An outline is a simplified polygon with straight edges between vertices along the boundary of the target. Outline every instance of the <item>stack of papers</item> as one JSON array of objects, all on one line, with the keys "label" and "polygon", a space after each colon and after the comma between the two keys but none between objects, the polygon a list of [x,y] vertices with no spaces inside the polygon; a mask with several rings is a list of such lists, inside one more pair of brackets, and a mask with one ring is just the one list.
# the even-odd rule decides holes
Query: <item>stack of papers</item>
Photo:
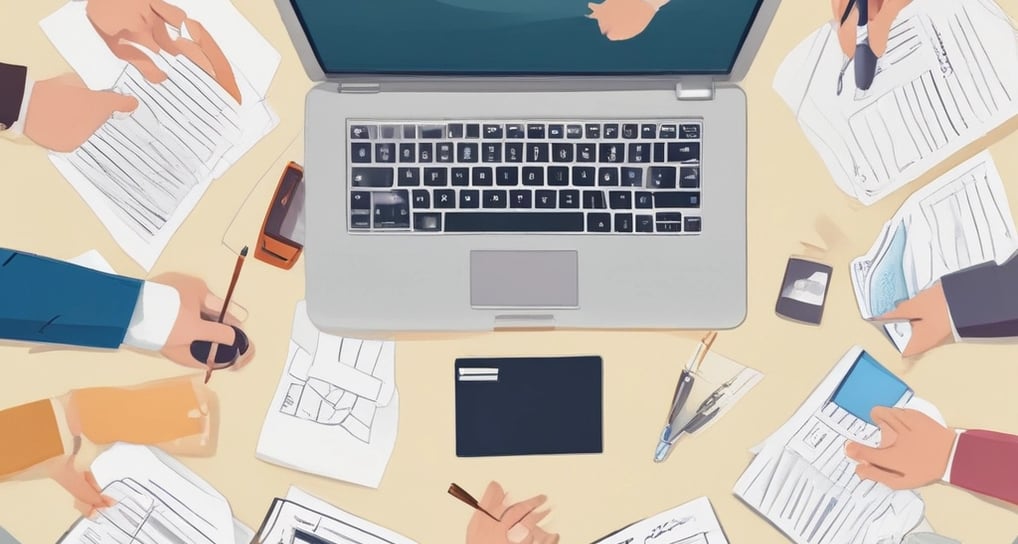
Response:
[{"label": "stack of papers", "polygon": [[65,533],[57,544],[104,544],[111,543],[178,544],[184,542],[191,544],[248,544],[255,534],[233,517],[228,501],[211,486],[169,455],[155,448],[118,443],[97,457],[91,466],[92,473],[105,494],[118,502],[113,506],[100,510],[93,519],[82,518]]},{"label": "stack of papers", "polygon": [[250,544],[276,544],[280,543],[305,544],[415,544],[415,542],[401,535],[360,518],[342,510],[295,487],[291,487],[285,499],[275,498],[258,532]]},{"label": "stack of papers", "polygon": [[257,458],[290,468],[374,488],[378,487],[395,444],[399,405],[395,384],[394,343],[343,338],[319,332],[308,317],[305,302],[301,300],[296,307],[287,362],[261,431],[257,448]]},{"label": "stack of papers", "polygon": [[869,416],[875,406],[892,406],[919,410],[943,424],[943,418],[931,404],[915,396],[910,388],[860,347],[852,347],[798,410],[782,427],[755,450],[756,456],[735,485],[735,494],[798,544],[880,544],[899,541],[923,521],[924,503],[915,491],[895,491],[881,484],[861,480],[855,473],[856,463],[845,455],[844,450],[849,440],[873,447],[880,445],[880,431]]},{"label": "stack of papers", "polygon": [[633,524],[595,542],[596,544],[729,544],[707,496],[701,497],[695,500]]},{"label": "stack of papers", "polygon": [[[239,105],[216,81],[186,57],[144,51],[167,74],[167,80],[157,85],[149,83],[136,68],[114,56],[90,23],[85,12],[85,2],[71,2],[39,23],[45,33],[82,79],[91,89],[109,89],[138,98],[139,106],[130,116],[108,120],[89,140],[71,153],[51,153],[50,160],[93,210],[121,247],[146,270],[150,270],[170,239],[212,183],[279,123],[264,98],[281,57],[227,0],[177,0],[173,3],[205,26],[221,48],[230,63],[243,98]],[[169,32],[188,37],[186,26],[182,29],[167,28]]]},{"label": "stack of papers", "polygon": [[[1018,235],[1001,178],[989,153],[984,152],[955,168],[911,196],[883,228],[876,242],[869,252],[851,263],[852,284],[861,314],[866,319],[881,316],[928,287],[945,275],[972,266],[992,261],[1002,265],[1018,248]],[[911,337],[911,325],[907,322],[884,324],[886,332],[900,352],[904,351]]]},{"label": "stack of papers", "polygon": [[1002,9],[991,0],[915,0],[899,13],[890,32],[886,54],[878,61],[876,80],[867,92],[856,91],[853,65],[846,65],[833,24],[826,24],[790,51],[775,76],[774,87],[793,111],[805,133],[826,164],[839,189],[868,206],[924,174],[929,169],[1018,114],[1018,31]]}]

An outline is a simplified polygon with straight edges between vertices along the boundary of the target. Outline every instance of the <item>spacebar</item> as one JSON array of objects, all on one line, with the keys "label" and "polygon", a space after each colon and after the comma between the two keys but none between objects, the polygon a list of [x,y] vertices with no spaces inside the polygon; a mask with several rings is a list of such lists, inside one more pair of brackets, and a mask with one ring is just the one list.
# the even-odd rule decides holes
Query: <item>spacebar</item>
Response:
[{"label": "spacebar", "polygon": [[445,217],[445,232],[584,232],[584,216],[582,212],[495,212],[491,213],[475,212],[446,212]]}]

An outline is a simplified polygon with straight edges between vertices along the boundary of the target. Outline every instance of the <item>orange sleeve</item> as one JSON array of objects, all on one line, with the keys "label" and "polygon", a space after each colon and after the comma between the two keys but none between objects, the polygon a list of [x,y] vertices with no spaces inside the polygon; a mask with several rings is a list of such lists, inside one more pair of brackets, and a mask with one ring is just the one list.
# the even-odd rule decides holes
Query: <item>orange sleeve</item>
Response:
[{"label": "orange sleeve", "polygon": [[23,471],[51,458],[62,455],[64,450],[57,421],[50,400],[46,399],[18,406],[0,411],[0,479]]}]

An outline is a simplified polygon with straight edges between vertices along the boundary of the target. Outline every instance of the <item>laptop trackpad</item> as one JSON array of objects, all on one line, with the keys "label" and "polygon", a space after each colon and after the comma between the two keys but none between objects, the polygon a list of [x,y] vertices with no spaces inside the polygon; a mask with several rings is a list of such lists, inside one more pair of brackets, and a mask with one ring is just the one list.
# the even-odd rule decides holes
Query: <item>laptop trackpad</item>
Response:
[{"label": "laptop trackpad", "polygon": [[578,307],[578,259],[576,251],[470,251],[470,275],[471,305],[475,307],[500,307],[561,308]]}]

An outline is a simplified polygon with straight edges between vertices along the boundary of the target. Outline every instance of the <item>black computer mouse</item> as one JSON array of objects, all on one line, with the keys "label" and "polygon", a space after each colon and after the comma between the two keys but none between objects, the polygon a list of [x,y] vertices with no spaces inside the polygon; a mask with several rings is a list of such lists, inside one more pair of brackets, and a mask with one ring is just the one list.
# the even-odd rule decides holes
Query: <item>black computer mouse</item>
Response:
[{"label": "black computer mouse", "polygon": [[[226,345],[220,344],[216,353],[215,364],[220,365],[226,365],[233,364],[242,355],[246,353],[250,346],[249,341],[244,332],[240,328],[231,325],[235,332],[235,342],[231,345]],[[207,341],[195,341],[191,343],[190,350],[192,357],[200,363],[205,364],[212,347],[212,343]]]}]

